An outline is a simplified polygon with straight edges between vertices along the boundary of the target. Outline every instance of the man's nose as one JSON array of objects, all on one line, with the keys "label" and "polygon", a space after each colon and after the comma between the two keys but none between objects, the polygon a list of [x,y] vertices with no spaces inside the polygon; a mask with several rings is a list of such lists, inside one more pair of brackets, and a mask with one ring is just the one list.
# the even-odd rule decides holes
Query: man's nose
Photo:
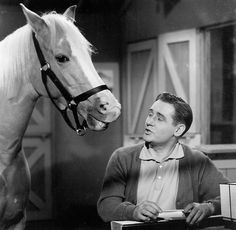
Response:
[{"label": "man's nose", "polygon": [[152,126],[153,124],[153,118],[149,117],[146,119],[146,125],[148,126]]}]

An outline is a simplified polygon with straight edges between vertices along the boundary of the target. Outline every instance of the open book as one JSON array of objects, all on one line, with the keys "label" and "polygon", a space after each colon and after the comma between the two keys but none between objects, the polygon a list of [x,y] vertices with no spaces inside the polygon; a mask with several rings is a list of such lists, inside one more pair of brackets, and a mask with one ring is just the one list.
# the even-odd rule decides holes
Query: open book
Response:
[{"label": "open book", "polygon": [[[177,210],[166,210],[160,213],[159,213],[158,217],[156,221],[161,222],[167,222],[168,220],[185,219],[186,219],[186,217],[184,213],[183,214],[183,209],[179,209]],[[121,230],[126,229],[124,228],[128,226],[130,227],[141,226],[139,225],[150,223],[148,222],[130,221],[112,221],[111,224],[111,230]]]},{"label": "open book", "polygon": [[184,213],[183,214],[183,209],[179,209],[175,210],[166,210],[160,213],[159,213],[158,217],[160,218],[167,219],[185,219],[186,217]]}]

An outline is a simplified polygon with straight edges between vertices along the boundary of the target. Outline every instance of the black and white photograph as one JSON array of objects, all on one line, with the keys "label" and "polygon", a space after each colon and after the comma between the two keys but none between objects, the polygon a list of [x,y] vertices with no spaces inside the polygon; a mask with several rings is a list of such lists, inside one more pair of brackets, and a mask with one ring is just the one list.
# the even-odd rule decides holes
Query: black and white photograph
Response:
[{"label": "black and white photograph", "polygon": [[0,0],[0,230],[173,230],[236,230],[236,0]]}]

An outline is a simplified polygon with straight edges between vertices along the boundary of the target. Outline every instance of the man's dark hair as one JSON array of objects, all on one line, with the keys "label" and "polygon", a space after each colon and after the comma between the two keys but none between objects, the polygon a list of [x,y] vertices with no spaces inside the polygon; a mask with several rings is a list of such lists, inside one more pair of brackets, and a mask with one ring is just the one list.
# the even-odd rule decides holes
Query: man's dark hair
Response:
[{"label": "man's dark hair", "polygon": [[156,101],[160,100],[162,101],[173,105],[175,110],[175,115],[174,113],[173,118],[175,125],[180,124],[180,123],[185,124],[186,127],[184,131],[181,136],[183,136],[189,129],[192,123],[193,117],[192,110],[189,104],[186,103],[183,99],[172,94],[167,92],[166,92],[159,94],[156,99]]}]

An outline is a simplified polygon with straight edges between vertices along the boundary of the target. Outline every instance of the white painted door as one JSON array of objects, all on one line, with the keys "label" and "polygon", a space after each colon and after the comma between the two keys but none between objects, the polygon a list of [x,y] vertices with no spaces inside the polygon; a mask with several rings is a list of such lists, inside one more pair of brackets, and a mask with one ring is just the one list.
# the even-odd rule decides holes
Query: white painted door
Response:
[{"label": "white painted door", "polygon": [[127,51],[127,115],[128,119],[125,121],[125,125],[124,129],[126,134],[124,138],[124,145],[128,145],[142,141],[142,136],[144,129],[144,124],[147,114],[148,109],[153,102],[157,94],[157,74],[156,65],[157,61],[156,54],[156,40],[155,39],[127,45],[128,46]]},{"label": "white painted door", "polygon": [[198,69],[199,71],[199,50],[200,34],[194,29],[189,29],[191,30],[186,30],[168,33],[160,35],[158,39],[158,81],[159,87],[161,91],[167,91],[175,94],[181,97],[189,103],[193,111],[193,117],[194,115],[193,123],[189,132],[185,136],[184,141],[189,144],[196,145],[200,144],[200,79]]},{"label": "white painted door", "polygon": [[30,200],[29,205],[27,209],[27,220],[33,220],[48,219],[52,217],[52,194],[51,190],[52,186],[51,165],[52,153],[51,138],[52,140],[51,109],[51,105],[49,99],[40,98],[35,107],[28,127],[24,138],[23,139],[23,146],[28,162],[30,169],[32,182],[31,187]]}]

